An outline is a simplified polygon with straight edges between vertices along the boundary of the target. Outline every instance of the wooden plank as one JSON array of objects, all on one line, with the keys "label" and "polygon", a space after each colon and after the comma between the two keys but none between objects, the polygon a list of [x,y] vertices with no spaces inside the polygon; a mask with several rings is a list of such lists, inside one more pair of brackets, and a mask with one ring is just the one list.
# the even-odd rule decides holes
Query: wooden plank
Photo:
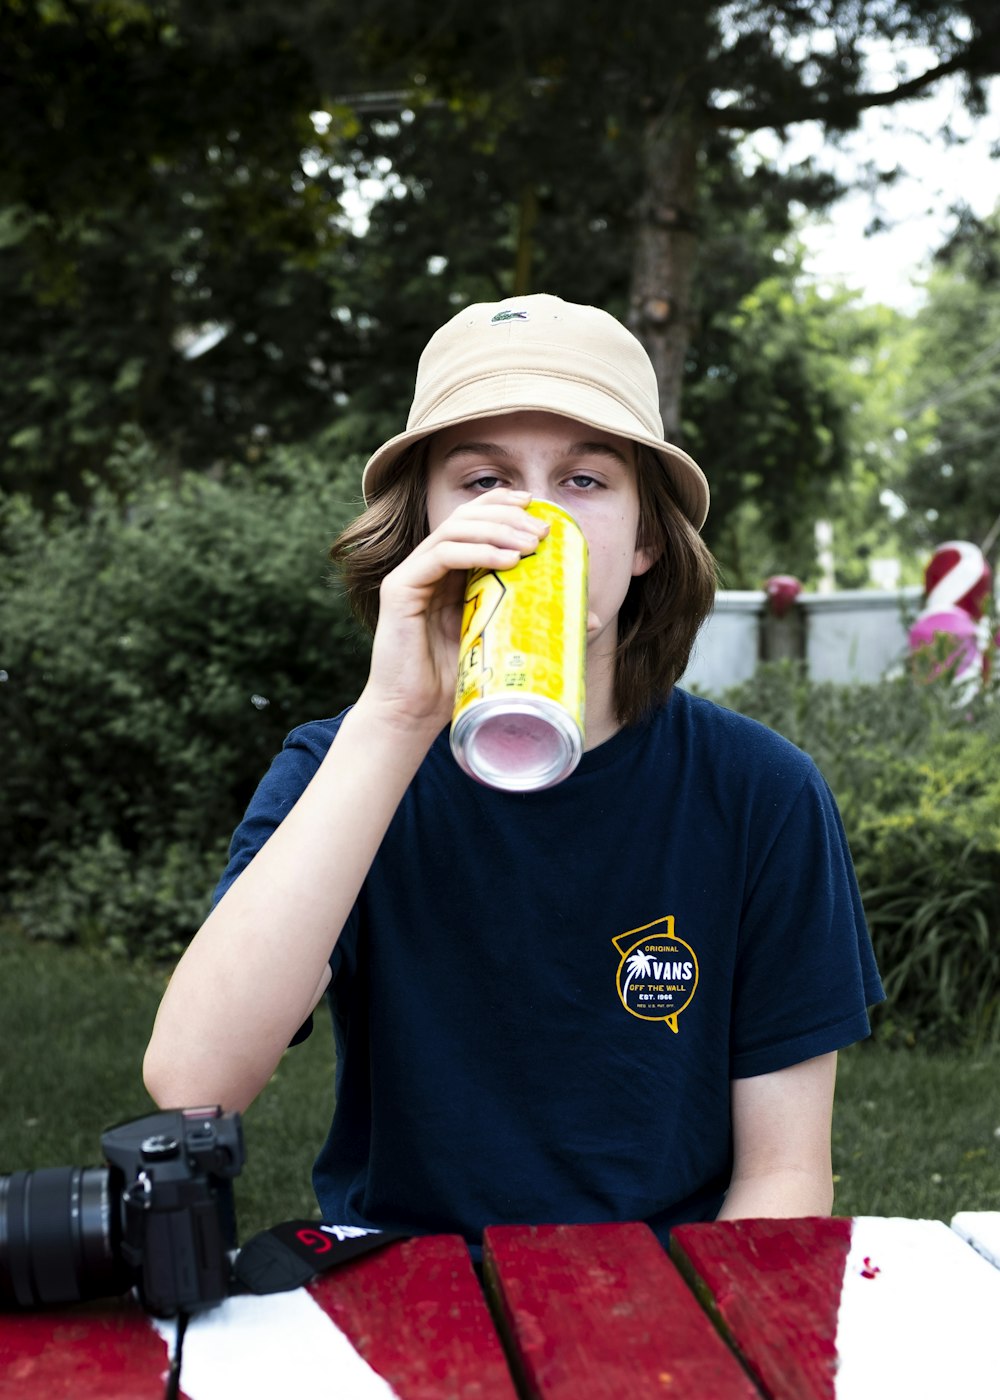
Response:
[{"label": "wooden plank", "polygon": [[323,1275],[309,1287],[315,1299],[376,1372],[388,1382],[401,1400],[515,1400],[516,1394],[506,1360],[464,1242],[457,1236],[432,1236],[393,1244]]},{"label": "wooden plank", "polygon": [[149,1318],[131,1298],[100,1301],[40,1311],[17,1313],[0,1313],[0,1400],[113,1400],[162,1400],[170,1364],[166,1342],[155,1331]]},{"label": "wooden plank", "polygon": [[960,1212],[951,1219],[951,1228],[994,1266],[1000,1270],[1000,1212]]},{"label": "wooden plank", "polygon": [[641,1223],[490,1228],[483,1237],[487,1288],[524,1395],[536,1400],[643,1400],[644,1396],[680,1400],[758,1400],[758,1392],[712,1326],[652,1232]]},{"label": "wooden plank", "polygon": [[[309,1397],[335,1394],[338,1400],[393,1400],[393,1391],[360,1354],[305,1287],[268,1295],[237,1294],[190,1317],[182,1342],[181,1384],[192,1400],[273,1400],[277,1397]],[[173,1323],[156,1323],[165,1335],[173,1337]]]},{"label": "wooden plank", "polygon": [[[465,1245],[459,1237],[428,1237],[386,1247],[322,1276],[307,1289],[264,1297],[237,1296],[192,1317],[184,1340],[181,1400],[233,1400],[233,1396],[320,1395],[333,1384],[339,1397],[385,1397],[391,1388],[401,1400],[517,1400],[508,1367]],[[32,1312],[0,1314],[0,1400],[163,1400],[175,1323],[148,1317],[131,1298]]]},{"label": "wooden plank", "polygon": [[673,1232],[672,1250],[692,1277],[763,1389],[775,1400],[884,1400],[889,1396],[960,1396],[964,1400],[996,1400],[995,1332],[1000,1310],[1000,1273],[941,1222],[860,1217],[853,1220],[829,1219],[739,1221],[679,1227]]},{"label": "wooden plank", "polygon": [[844,1270],[851,1245],[851,1220],[802,1219],[719,1222],[678,1226],[671,1232],[671,1253],[764,1390],[771,1396],[794,1396],[803,1400],[834,1400],[837,1317]]},{"label": "wooden plank", "polygon": [[852,1246],[845,1274],[839,1314],[837,1395],[844,1400],[863,1400],[876,1395],[959,1397],[963,1400],[995,1400],[1000,1391],[996,1365],[996,1332],[1000,1309],[1000,1273],[941,1221],[859,1217],[853,1221]]}]

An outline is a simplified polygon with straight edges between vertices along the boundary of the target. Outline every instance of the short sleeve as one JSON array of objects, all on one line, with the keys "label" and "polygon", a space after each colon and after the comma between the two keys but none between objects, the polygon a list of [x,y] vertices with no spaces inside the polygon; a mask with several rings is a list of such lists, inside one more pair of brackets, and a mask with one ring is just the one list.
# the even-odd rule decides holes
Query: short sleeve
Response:
[{"label": "short sleeve", "polygon": [[765,841],[748,876],[735,973],[731,1049],[731,1077],[741,1078],[772,1072],[851,1044],[871,1033],[866,1009],[884,998],[844,829],[833,796],[817,769],[811,765],[805,781],[770,840]]},{"label": "short sleeve", "polygon": [[232,836],[227,864],[211,899],[215,906],[289,813],[315,774],[332,739],[332,734],[327,740],[325,747],[318,749],[314,739],[311,743],[308,731],[315,726],[304,726],[290,734],[254,793],[242,820]]}]

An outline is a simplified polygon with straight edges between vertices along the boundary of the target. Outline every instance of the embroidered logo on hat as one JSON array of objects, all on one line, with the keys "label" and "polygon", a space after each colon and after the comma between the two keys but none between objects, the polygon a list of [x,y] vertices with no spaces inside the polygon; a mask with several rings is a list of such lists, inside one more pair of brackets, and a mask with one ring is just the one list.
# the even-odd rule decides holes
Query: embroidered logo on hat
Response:
[{"label": "embroidered logo on hat", "polygon": [[521,310],[514,310],[506,309],[498,312],[491,318],[491,324],[501,323],[517,319],[520,320],[525,320],[529,319],[527,311]]}]

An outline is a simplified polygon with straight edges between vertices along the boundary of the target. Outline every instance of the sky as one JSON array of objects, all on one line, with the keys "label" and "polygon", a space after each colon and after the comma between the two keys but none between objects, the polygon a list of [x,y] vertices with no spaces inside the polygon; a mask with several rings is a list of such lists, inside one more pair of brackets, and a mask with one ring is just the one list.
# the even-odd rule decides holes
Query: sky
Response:
[{"label": "sky", "polygon": [[[957,80],[943,79],[926,99],[865,112],[860,130],[838,150],[826,144],[816,123],[801,124],[784,147],[769,133],[757,133],[752,139],[753,149],[783,165],[814,155],[820,165],[848,180],[866,161],[877,160],[880,169],[892,169],[897,163],[908,173],[876,196],[857,190],[836,203],[827,219],[813,221],[802,230],[807,251],[806,268],[818,281],[835,280],[860,289],[866,302],[882,301],[908,313],[919,307],[921,266],[946,238],[953,224],[948,208],[963,199],[982,217],[1000,205],[1000,159],[990,159],[991,146],[1000,148],[1000,80],[992,80],[988,115],[976,122],[964,111]],[[865,237],[864,230],[876,213],[892,224],[891,230]],[[964,144],[948,146],[939,133],[945,122],[966,139]],[[893,78],[888,74],[873,86],[890,86]]]}]

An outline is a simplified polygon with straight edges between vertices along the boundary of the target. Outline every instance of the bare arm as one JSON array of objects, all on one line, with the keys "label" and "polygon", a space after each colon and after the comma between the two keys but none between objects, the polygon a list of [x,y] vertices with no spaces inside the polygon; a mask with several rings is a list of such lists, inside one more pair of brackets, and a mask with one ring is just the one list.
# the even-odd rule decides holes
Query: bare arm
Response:
[{"label": "bare arm", "polygon": [[834,1203],[831,1156],[831,1123],[837,1059],[835,1051],[776,1072],[732,1081],[732,1105],[734,1140],[734,1167],[731,1184],[718,1219],[765,1217],[828,1216]]},{"label": "bare arm", "polygon": [[328,961],[394,813],[433,740],[448,721],[454,692],[464,576],[473,567],[504,568],[535,548],[544,524],[525,514],[526,494],[499,490],[459,508],[383,582],[369,681],[309,785],[284,821],[210,914],[180,961],[162,1001],[145,1058],[144,1075],[149,1092],[162,1107],[217,1102],[230,1109],[244,1109],[266,1084],[289,1041],[320,997],[329,979]]}]

